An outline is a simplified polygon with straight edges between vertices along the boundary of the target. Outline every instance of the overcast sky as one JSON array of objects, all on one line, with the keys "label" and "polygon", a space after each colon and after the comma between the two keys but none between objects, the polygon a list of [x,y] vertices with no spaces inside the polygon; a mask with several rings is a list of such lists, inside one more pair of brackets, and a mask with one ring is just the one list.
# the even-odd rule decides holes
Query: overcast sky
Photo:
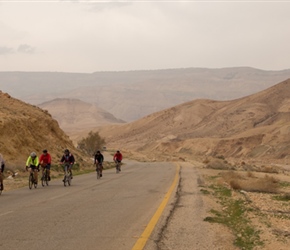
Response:
[{"label": "overcast sky", "polygon": [[215,68],[246,66],[267,70],[281,70],[290,68],[290,1],[112,1],[73,1],[33,0],[29,1],[21,0],[0,1],[0,71],[46,71],[90,73],[98,71],[119,71],[198,67]]}]

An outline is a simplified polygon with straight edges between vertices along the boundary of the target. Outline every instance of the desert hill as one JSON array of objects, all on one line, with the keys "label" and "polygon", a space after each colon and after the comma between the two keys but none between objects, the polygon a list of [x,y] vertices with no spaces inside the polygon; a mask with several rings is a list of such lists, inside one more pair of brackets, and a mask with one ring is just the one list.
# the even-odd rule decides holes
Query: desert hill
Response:
[{"label": "desert hill", "polygon": [[12,97],[8,94],[0,91],[0,150],[6,161],[8,166],[17,166],[21,168],[25,167],[25,163],[27,158],[32,151],[34,151],[38,154],[42,153],[42,150],[46,148],[51,153],[55,163],[59,160],[65,148],[69,148],[73,152],[80,164],[83,158],[79,152],[74,147],[72,142],[59,126],[56,120],[52,118],[48,112],[43,110],[38,107],[30,105]]},{"label": "desert hill", "polygon": [[129,122],[139,119],[147,115],[196,99],[227,100],[231,100],[243,97],[263,90],[289,78],[290,78],[290,70],[272,71],[261,70],[248,67],[236,67],[232,68],[222,68],[218,69],[198,68],[130,71],[118,72],[96,72],[91,74],[73,73],[49,72],[0,72],[0,88],[4,91],[19,99],[32,104],[38,104],[58,98],[76,98],[86,102],[94,104],[112,114],[119,119]]},{"label": "desert hill", "polygon": [[290,81],[289,79],[258,93],[238,99],[230,101],[196,100],[179,105],[147,116],[141,119],[131,123],[108,128],[108,127],[98,128],[99,133],[106,138],[107,146],[117,148],[122,146],[125,149],[142,153],[154,159],[161,152],[165,158],[170,156],[190,158],[222,155],[225,157],[266,159],[271,159],[287,161],[290,157]]},{"label": "desert hill", "polygon": [[120,123],[124,123],[124,121],[116,118],[111,114],[93,104],[76,99],[58,98],[38,105],[41,108],[48,111],[52,116],[52,117],[58,121],[59,125],[68,135],[73,137],[75,133],[86,130],[89,130],[97,126],[109,124]]}]

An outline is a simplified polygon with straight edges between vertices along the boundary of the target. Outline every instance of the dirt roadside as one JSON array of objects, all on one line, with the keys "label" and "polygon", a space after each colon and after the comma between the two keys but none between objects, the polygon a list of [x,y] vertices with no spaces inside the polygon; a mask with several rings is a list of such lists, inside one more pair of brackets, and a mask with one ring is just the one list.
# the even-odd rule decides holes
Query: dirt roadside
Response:
[{"label": "dirt roadside", "polygon": [[202,185],[203,181],[201,174],[198,169],[189,163],[180,163],[180,180],[175,194],[155,229],[146,245],[145,250],[159,250],[180,249],[184,250],[203,249],[221,249],[234,250],[239,249],[233,246],[234,237],[233,236],[229,229],[219,224],[212,224],[204,221],[204,218],[209,215],[209,210],[213,207],[217,206],[216,202],[205,196],[200,192],[200,185]]},{"label": "dirt roadside", "polygon": [[[153,232],[145,248],[147,250],[169,250],[173,249],[192,250],[206,250],[210,249],[221,250],[238,250],[236,249],[269,250],[275,249],[284,250],[289,249],[290,237],[290,195],[290,176],[286,173],[263,173],[240,171],[234,171],[236,177],[243,181],[253,181],[257,183],[261,180],[267,179],[274,180],[278,187],[277,191],[272,193],[252,191],[236,190],[232,189],[228,183],[222,178],[224,173],[232,173],[231,171],[225,170],[207,169],[201,164],[180,163],[180,180],[174,196],[171,200],[167,208]],[[213,188],[219,187],[225,188],[222,190],[227,192],[227,197],[218,197],[217,193],[222,192]],[[216,222],[215,224],[205,220],[209,218]],[[286,200],[276,200],[283,197],[289,198]],[[229,210],[233,208],[236,210]]]}]

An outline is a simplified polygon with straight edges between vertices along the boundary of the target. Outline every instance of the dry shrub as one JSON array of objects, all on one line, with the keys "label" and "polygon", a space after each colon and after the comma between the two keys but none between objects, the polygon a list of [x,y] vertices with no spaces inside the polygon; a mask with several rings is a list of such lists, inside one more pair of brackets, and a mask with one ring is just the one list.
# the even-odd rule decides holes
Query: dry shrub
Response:
[{"label": "dry shrub", "polygon": [[247,173],[247,177],[251,178],[255,178],[255,176],[253,172],[249,171]]},{"label": "dry shrub", "polygon": [[278,179],[271,176],[265,175],[265,177],[257,179],[249,178],[245,179],[244,177],[237,173],[233,172],[227,172],[222,175],[223,179],[230,185],[232,189],[237,190],[242,190],[250,192],[256,192],[273,193],[277,193],[279,188],[279,181]]},{"label": "dry shrub", "polygon": [[243,178],[242,175],[236,172],[232,171],[226,171],[228,172],[221,173],[222,178],[227,182],[229,183],[232,180],[238,179],[242,179]]},{"label": "dry shrub", "polygon": [[206,158],[203,162],[204,164],[208,164],[210,161],[207,159]]},{"label": "dry shrub", "polygon": [[250,165],[244,164],[243,166],[242,164],[242,169],[245,171],[257,171],[257,167],[254,165]]},{"label": "dry shrub", "polygon": [[241,190],[242,188],[240,184],[240,181],[238,180],[231,180],[229,183],[232,189],[237,190]]},{"label": "dry shrub", "polygon": [[279,188],[278,182],[275,178],[271,177],[270,178],[266,176],[263,178],[262,178],[255,180],[248,181],[242,188],[243,190],[251,192],[256,192],[273,193],[277,193]]},{"label": "dry shrub", "polygon": [[271,166],[267,166],[263,165],[260,167],[260,172],[271,173],[278,173],[279,172],[276,167]]},{"label": "dry shrub", "polygon": [[231,187],[232,188],[235,190],[240,190],[241,188],[240,184],[240,180],[243,179],[242,175],[241,175],[238,173],[233,171],[229,171],[227,172],[221,174],[221,175],[224,181],[228,183]]},{"label": "dry shrub", "polygon": [[223,162],[225,161],[221,160],[216,159],[216,160],[213,161],[208,163],[206,166],[206,168],[215,169],[223,170],[227,170],[231,168],[232,167],[227,164]]}]

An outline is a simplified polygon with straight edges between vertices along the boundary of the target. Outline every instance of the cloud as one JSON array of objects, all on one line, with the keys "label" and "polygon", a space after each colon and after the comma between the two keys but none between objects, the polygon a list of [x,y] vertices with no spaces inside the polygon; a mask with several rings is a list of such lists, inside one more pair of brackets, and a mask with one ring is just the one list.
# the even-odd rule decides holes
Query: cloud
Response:
[{"label": "cloud", "polygon": [[14,53],[14,49],[12,48],[0,46],[0,55],[13,54]]},{"label": "cloud", "polygon": [[35,48],[30,46],[26,44],[23,44],[19,45],[19,46],[17,50],[17,52],[21,53],[32,54],[35,52]]},{"label": "cloud", "polygon": [[91,3],[87,6],[89,6],[89,11],[96,12],[107,11],[113,9],[118,9],[124,7],[126,7],[133,4],[129,2],[120,2],[116,1],[114,2],[103,2]]}]

